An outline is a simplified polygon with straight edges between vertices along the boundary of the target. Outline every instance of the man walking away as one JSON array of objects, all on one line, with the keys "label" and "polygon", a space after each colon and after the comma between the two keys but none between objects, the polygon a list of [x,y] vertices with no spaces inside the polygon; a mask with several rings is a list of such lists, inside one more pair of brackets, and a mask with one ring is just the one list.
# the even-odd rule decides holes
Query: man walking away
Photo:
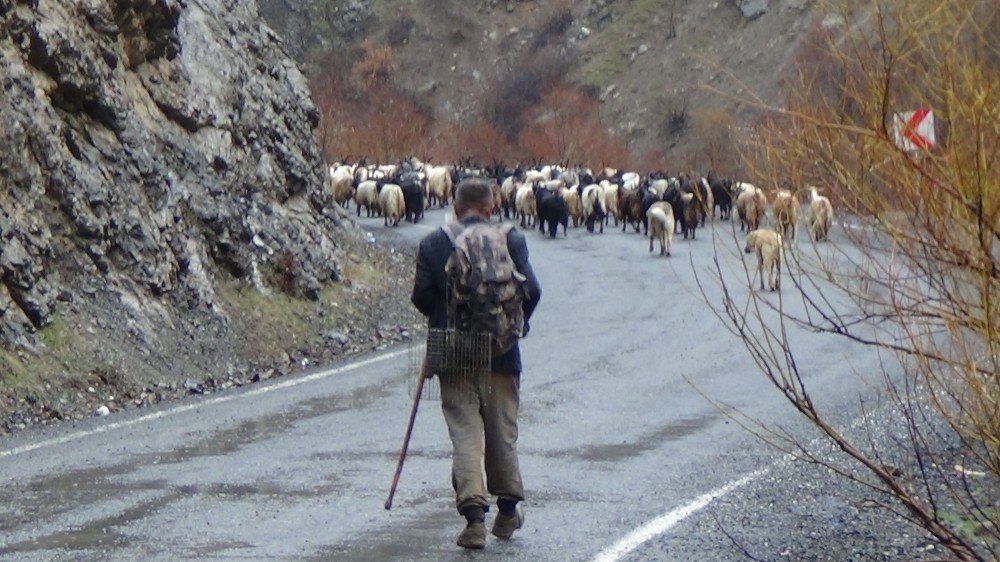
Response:
[{"label": "man walking away", "polygon": [[488,494],[497,496],[498,513],[493,523],[492,534],[501,539],[509,539],[524,522],[523,510],[517,505],[524,497],[516,447],[518,433],[519,385],[522,364],[517,339],[527,334],[529,318],[540,300],[541,289],[528,260],[528,251],[524,235],[508,226],[496,226],[488,223],[495,208],[490,183],[474,178],[462,181],[456,189],[454,208],[458,223],[446,226],[426,236],[420,243],[411,302],[428,318],[429,329],[466,328],[470,317],[475,328],[475,312],[463,315],[456,305],[456,284],[460,284],[456,255],[461,252],[467,261],[479,262],[479,274],[485,271],[509,282],[512,275],[518,283],[517,310],[511,311],[501,305],[488,321],[493,345],[492,359],[487,384],[470,384],[455,377],[440,377],[442,409],[453,446],[452,482],[456,495],[456,507],[467,523],[457,540],[459,546],[472,549],[484,549],[486,540],[485,514],[489,509]]}]

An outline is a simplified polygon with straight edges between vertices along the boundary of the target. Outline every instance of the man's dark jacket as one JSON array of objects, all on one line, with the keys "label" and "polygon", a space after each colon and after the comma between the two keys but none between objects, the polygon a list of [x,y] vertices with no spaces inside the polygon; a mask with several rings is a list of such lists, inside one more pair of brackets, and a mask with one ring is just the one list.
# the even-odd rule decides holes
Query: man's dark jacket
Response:
[{"label": "man's dark jacket", "polygon": [[[447,290],[445,266],[453,250],[453,245],[445,232],[441,229],[437,229],[422,240],[419,246],[414,284],[411,301],[421,313],[428,317],[430,329],[447,329],[447,310],[446,306]],[[514,264],[518,271],[526,277],[524,305],[525,333],[528,329],[528,321],[541,297],[541,289],[528,260],[529,254],[524,235],[513,228],[507,236],[508,249]],[[492,359],[492,370],[499,373],[520,374],[522,366],[520,356],[519,346],[516,342],[512,349],[502,355]],[[486,220],[478,217],[469,217],[462,221],[466,226]]]}]

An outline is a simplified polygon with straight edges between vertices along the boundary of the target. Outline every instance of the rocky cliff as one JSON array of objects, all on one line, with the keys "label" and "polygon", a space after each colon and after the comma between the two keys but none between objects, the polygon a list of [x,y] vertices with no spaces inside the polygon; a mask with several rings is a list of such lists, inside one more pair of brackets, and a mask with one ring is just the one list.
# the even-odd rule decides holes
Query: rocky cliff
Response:
[{"label": "rocky cliff", "polygon": [[[0,293],[0,383],[33,382],[40,366],[56,355],[55,370],[138,373],[191,372],[198,380],[226,354],[233,364],[262,351],[261,337],[246,339],[246,333],[269,328],[256,295],[272,304],[279,294],[289,307],[322,300],[323,291],[338,285],[351,246],[359,243],[358,231],[321,189],[324,165],[312,132],[318,119],[304,79],[277,36],[260,17],[254,0],[0,0]],[[293,344],[274,340],[275,354],[290,360],[282,350]]]}]

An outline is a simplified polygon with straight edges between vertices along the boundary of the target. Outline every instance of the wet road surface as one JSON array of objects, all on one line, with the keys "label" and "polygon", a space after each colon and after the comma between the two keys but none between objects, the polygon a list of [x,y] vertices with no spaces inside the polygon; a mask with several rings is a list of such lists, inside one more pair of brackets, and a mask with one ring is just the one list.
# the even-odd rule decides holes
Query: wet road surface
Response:
[{"label": "wet road surface", "polygon": [[[620,555],[607,550],[643,524],[775,463],[780,455],[726,417],[729,407],[808,439],[814,435],[757,371],[742,346],[707,308],[695,277],[700,278],[710,300],[719,297],[710,269],[716,245],[723,268],[740,268],[743,257],[727,223],[717,223],[690,242],[677,235],[670,259],[647,253],[648,239],[610,227],[602,235],[571,228],[568,239],[551,240],[528,232],[531,260],[545,292],[524,342],[520,452],[527,497],[525,527],[507,543],[489,539],[485,553],[466,553],[453,544],[464,522],[454,511],[450,487],[450,445],[437,401],[423,401],[393,510],[382,509],[411,404],[407,386],[417,359],[412,349],[400,348],[292,378],[144,410],[0,438],[0,560],[454,560],[589,560],[603,552],[612,560]],[[790,336],[812,355],[805,375],[825,408],[841,420],[857,414],[857,396],[868,391],[852,371],[870,359],[847,353],[830,340],[802,332]],[[379,219],[360,220],[376,236],[415,241],[443,221],[444,211],[431,210],[424,223],[386,230]],[[655,533],[658,541],[670,541],[668,529]],[[724,404],[722,411],[705,397]],[[786,282],[785,297],[795,290]]]}]

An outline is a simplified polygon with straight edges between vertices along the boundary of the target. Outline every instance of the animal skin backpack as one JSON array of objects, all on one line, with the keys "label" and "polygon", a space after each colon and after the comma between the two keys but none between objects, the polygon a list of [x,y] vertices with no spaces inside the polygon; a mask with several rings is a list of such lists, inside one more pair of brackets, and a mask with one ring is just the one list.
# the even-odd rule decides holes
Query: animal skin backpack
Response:
[{"label": "animal skin backpack", "polygon": [[525,277],[516,268],[507,245],[507,236],[514,226],[510,225],[497,226],[489,223],[475,223],[466,227],[460,223],[447,225],[442,228],[453,244],[453,251],[445,267],[449,291],[447,307],[449,327],[459,331],[490,334],[492,343],[491,350],[493,357],[508,352],[522,335],[524,324],[523,302]]}]

